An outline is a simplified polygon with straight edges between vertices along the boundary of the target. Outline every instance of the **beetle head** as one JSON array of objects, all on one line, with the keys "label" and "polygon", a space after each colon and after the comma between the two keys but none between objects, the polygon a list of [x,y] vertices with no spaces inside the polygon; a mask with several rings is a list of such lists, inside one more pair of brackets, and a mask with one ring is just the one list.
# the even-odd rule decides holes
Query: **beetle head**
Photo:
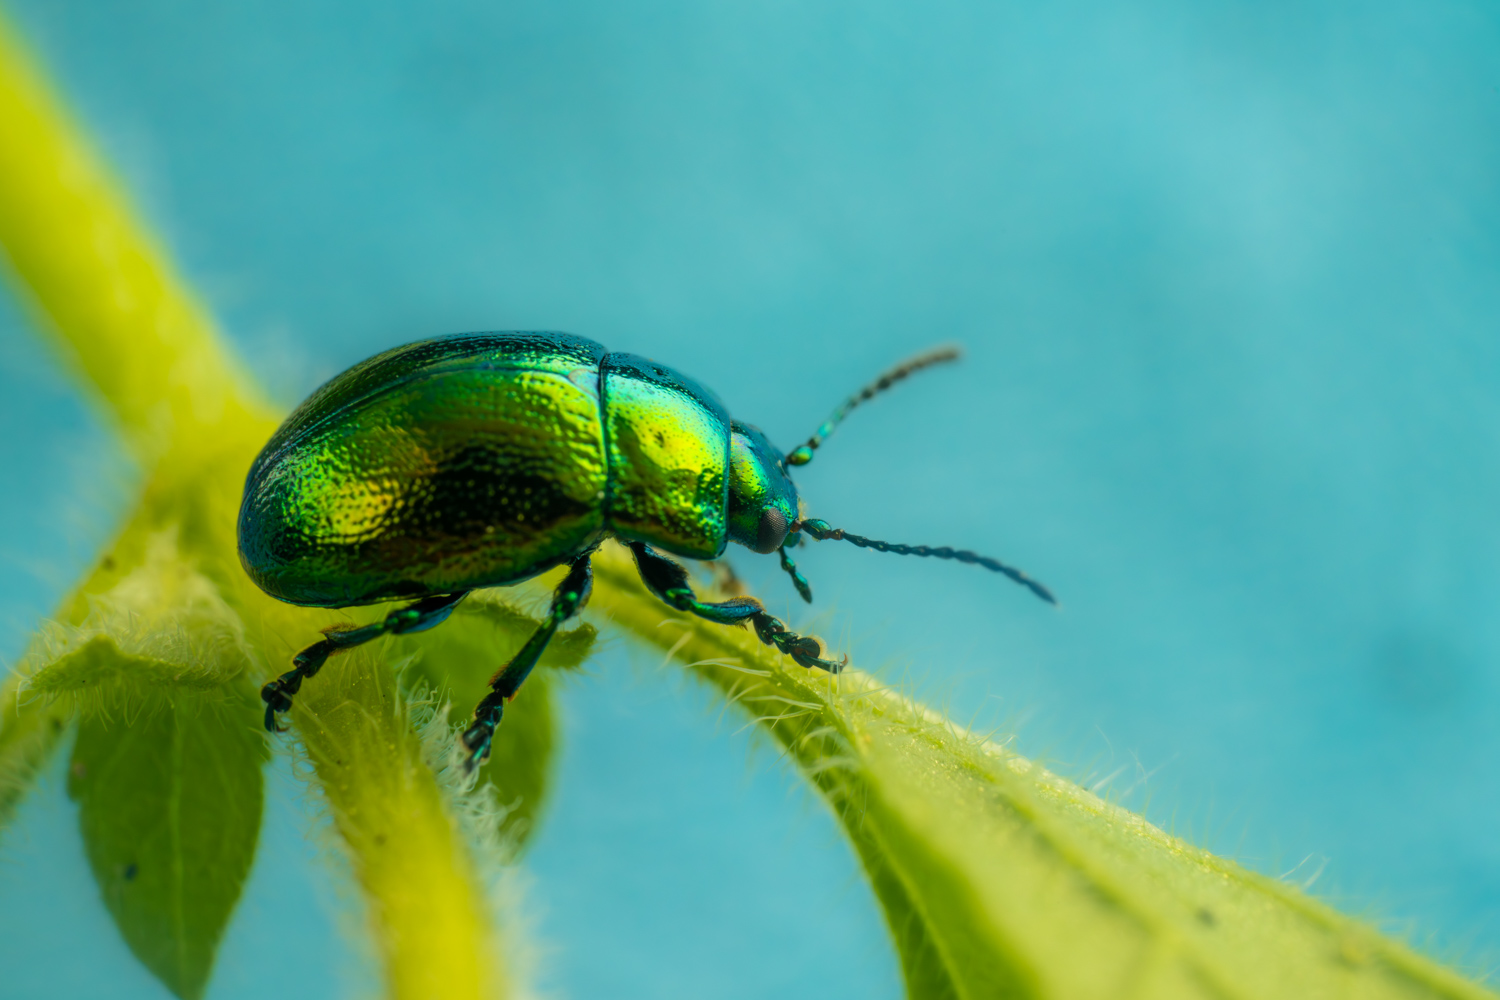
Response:
[{"label": "beetle head", "polygon": [[796,488],[784,471],[784,454],[770,444],[758,428],[734,420],[731,425],[728,519],[728,538],[760,553],[772,553],[781,547],[799,513],[799,501]]}]

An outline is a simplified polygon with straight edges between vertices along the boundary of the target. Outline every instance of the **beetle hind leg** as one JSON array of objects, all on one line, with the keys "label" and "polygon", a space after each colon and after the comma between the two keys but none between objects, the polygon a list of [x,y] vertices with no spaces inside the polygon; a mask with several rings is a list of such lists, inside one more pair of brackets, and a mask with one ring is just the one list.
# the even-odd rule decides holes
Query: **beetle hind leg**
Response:
[{"label": "beetle hind leg", "polygon": [[461,741],[469,753],[465,763],[466,771],[471,772],[489,756],[495,730],[502,718],[505,704],[516,694],[559,627],[586,604],[592,589],[591,551],[578,557],[572,562],[570,571],[555,591],[548,617],[510,661],[491,680],[491,692],[475,708],[473,724],[462,734]]},{"label": "beetle hind leg", "polygon": [[831,673],[839,673],[845,663],[822,658],[822,645],[818,639],[800,635],[787,629],[781,621],[768,613],[757,599],[747,596],[716,603],[700,602],[689,586],[686,570],[679,564],[658,554],[644,543],[634,542],[629,544],[642,579],[652,591],[670,606],[722,625],[751,625],[762,642],[771,645],[803,667],[822,669]]},{"label": "beetle hind leg", "polygon": [[353,629],[330,629],[323,639],[300,652],[293,658],[294,668],[264,685],[260,694],[266,705],[265,726],[269,732],[282,732],[285,728],[278,724],[277,715],[290,710],[303,681],[315,675],[334,652],[355,647],[385,635],[418,632],[434,627],[444,621],[469,592],[465,591],[459,593],[429,597],[389,613],[380,621]]}]

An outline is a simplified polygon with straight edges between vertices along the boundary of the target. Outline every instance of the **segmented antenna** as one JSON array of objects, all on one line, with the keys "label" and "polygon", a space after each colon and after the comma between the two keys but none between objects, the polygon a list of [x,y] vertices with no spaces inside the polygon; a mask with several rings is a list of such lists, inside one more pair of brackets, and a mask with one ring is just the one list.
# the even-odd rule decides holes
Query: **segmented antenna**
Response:
[{"label": "segmented antenna", "polygon": [[859,547],[903,555],[930,557],[979,565],[994,572],[1000,573],[1028,589],[1039,598],[1055,606],[1059,603],[1049,589],[1020,570],[1006,565],[994,559],[966,550],[957,550],[947,547],[911,546],[871,539],[833,528],[825,521],[811,519],[794,523],[792,531],[804,531],[817,540],[844,540]]},{"label": "segmented antenna", "polygon": [[957,360],[962,354],[957,346],[948,345],[936,348],[904,362],[883,374],[838,407],[830,418],[821,425],[808,441],[788,454],[785,461],[789,466],[802,466],[812,461],[813,453],[854,408],[916,372],[933,365]]}]

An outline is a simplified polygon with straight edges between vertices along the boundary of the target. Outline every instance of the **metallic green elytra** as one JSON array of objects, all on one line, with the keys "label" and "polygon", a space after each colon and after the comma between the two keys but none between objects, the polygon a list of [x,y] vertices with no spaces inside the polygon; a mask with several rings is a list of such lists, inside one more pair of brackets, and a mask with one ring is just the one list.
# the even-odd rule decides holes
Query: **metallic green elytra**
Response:
[{"label": "metallic green elytra", "polygon": [[505,332],[444,336],[396,348],[359,363],[318,389],[274,434],[248,473],[238,524],[240,560],[258,586],[280,600],[305,606],[346,607],[404,598],[414,602],[361,629],[334,630],[296,657],[294,669],[263,688],[268,729],[331,653],[383,636],[435,627],[473,589],[519,583],[562,563],[571,567],[541,628],[495,679],[463,739],[471,765],[485,757],[501,714],[557,628],[588,601],[590,555],[607,536],[630,546],[646,585],[672,607],[726,624],[751,624],[761,638],[804,666],[837,671],[817,640],[790,632],[751,597],[699,603],[682,568],[656,550],[694,559],[717,559],[731,540],[760,553],[776,552],[806,601],[812,593],[787,552],[806,533],[817,539],[838,538],[868,548],[977,563],[1009,575],[1049,601],[1050,593],[1012,568],[966,551],[878,543],[805,518],[788,468],[811,461],[813,451],[853,407],[919,368],[956,357],[954,350],[936,351],[897,368],[844,404],[807,443],[786,457],[752,425],[733,420],[713,392],[675,370],[632,354],[610,353],[592,340],[561,333]]}]

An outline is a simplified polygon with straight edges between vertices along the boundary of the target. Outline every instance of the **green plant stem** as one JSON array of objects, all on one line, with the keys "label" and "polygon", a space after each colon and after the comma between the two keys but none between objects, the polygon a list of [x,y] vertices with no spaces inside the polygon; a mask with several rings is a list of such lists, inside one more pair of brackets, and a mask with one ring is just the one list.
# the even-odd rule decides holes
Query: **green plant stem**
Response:
[{"label": "green plant stem", "polygon": [[[279,668],[287,650],[335,619],[280,605],[254,590],[237,566],[234,533],[239,483],[275,423],[201,308],[25,54],[8,24],[0,21],[0,217],[0,241],[22,294],[66,361],[92,388],[148,473],[143,499],[114,545],[65,604],[62,620],[79,620],[89,600],[141,565],[150,538],[164,530],[176,533],[186,569],[211,579],[240,618],[265,672]],[[432,773],[414,756],[415,738],[386,666],[350,659],[330,672],[346,681],[314,694],[293,714],[365,894],[390,996],[470,1000],[503,991],[504,982],[482,889]],[[0,725],[0,772],[7,780],[0,805],[10,805],[56,743],[56,714],[26,704],[13,677],[2,694],[8,711]]]}]

